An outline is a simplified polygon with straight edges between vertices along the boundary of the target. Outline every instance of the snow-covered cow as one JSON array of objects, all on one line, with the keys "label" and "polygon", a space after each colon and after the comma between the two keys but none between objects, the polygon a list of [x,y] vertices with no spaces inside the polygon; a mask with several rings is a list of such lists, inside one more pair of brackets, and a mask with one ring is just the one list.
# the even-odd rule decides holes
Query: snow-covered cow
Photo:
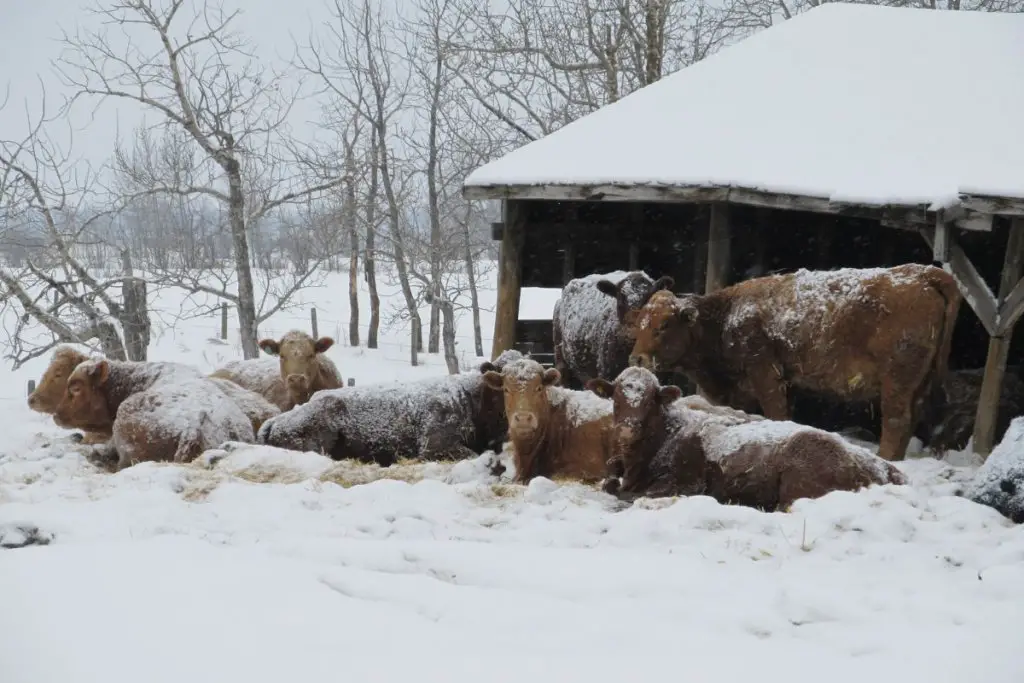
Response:
[{"label": "snow-covered cow", "polygon": [[971,481],[964,487],[960,494],[973,501],[993,508],[1015,523],[1019,524],[1024,523],[1024,415],[1012,420],[1002,439],[983,464],[979,467]]},{"label": "snow-covered cow", "polygon": [[260,443],[293,450],[321,452],[335,459],[355,459],[387,466],[401,459],[458,460],[474,457],[488,450],[500,450],[507,427],[500,393],[489,389],[480,374],[501,367],[508,359],[523,357],[518,351],[510,350],[475,371],[449,376],[427,378],[411,382],[317,391],[306,403],[267,421],[256,436]]},{"label": "snow-covered cow", "polygon": [[635,340],[629,363],[653,370],[679,370],[699,385],[710,401],[744,409],[756,401],[766,416],[777,421],[790,419],[788,386],[849,400],[880,400],[882,423],[879,454],[887,460],[902,459],[915,426],[915,413],[927,397],[930,401],[945,377],[953,328],[962,298],[951,275],[933,266],[907,264],[891,268],[806,271],[753,279],[704,295],[656,292],[640,310],[629,312],[625,317]]},{"label": "snow-covered cow", "polygon": [[[54,415],[57,407],[66,392],[67,381],[74,369],[89,358],[87,355],[68,345],[61,345],[54,350],[49,364],[39,381],[36,388],[28,397],[28,404],[31,410],[45,414]],[[110,437],[110,424],[94,430],[85,430],[81,437],[81,442],[87,444],[105,443]]]},{"label": "snow-covered cow", "polygon": [[779,422],[712,405],[699,397],[681,397],[681,390],[673,385],[661,386],[654,374],[644,368],[632,367],[623,371],[614,382],[596,378],[587,387],[601,397],[610,397],[613,404],[613,454],[608,463],[609,477],[603,489],[626,499],[644,496],[709,495],[724,504],[739,504],[769,511],[786,509],[797,499],[819,497],[836,490],[854,491],[873,484],[906,484],[906,478],[896,467],[863,448],[851,444],[834,434],[789,422]]},{"label": "snow-covered cow", "polygon": [[580,389],[586,381],[595,377],[614,378],[628,363],[632,342],[623,320],[628,312],[640,308],[655,291],[673,288],[674,279],[666,275],[655,281],[643,271],[616,271],[573,279],[566,284],[553,310],[552,327],[555,368],[559,370],[564,385],[568,387],[578,383]]},{"label": "snow-covered cow", "polygon": [[605,476],[608,457],[612,407],[610,402],[585,391],[575,391],[558,386],[560,374],[556,368],[546,369],[533,359],[523,358],[506,364],[500,371],[490,370],[484,374],[484,381],[494,389],[496,395],[504,394],[504,407],[508,420],[508,436],[512,445],[516,472],[516,482],[525,483],[538,476],[598,482]]},{"label": "snow-covered cow", "polygon": [[204,451],[228,441],[253,442],[255,437],[250,419],[214,382],[192,367],[176,363],[116,361],[104,359],[91,359],[79,364],[68,378],[65,393],[55,411],[54,418],[58,425],[92,431],[110,426],[112,435],[108,445],[116,457],[116,471],[143,461],[190,462]]},{"label": "snow-covered cow", "polygon": [[211,376],[226,379],[252,391],[259,393],[283,411],[306,402],[314,392],[323,389],[333,389],[342,387],[342,378],[335,364],[324,353],[335,343],[331,337],[322,337],[315,340],[308,334],[299,330],[290,330],[280,340],[266,339],[260,340],[259,347],[272,358],[264,358],[232,361],[217,369]]}]

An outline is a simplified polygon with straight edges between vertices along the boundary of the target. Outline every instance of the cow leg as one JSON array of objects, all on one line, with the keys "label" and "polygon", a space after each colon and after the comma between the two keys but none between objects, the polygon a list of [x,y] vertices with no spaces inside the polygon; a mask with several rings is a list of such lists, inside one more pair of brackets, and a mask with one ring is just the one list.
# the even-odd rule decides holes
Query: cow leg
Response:
[{"label": "cow leg", "polygon": [[927,388],[934,350],[920,345],[901,343],[898,351],[889,362],[881,379],[881,436],[879,442],[879,456],[887,460],[903,460],[915,427],[915,413],[923,391]]}]

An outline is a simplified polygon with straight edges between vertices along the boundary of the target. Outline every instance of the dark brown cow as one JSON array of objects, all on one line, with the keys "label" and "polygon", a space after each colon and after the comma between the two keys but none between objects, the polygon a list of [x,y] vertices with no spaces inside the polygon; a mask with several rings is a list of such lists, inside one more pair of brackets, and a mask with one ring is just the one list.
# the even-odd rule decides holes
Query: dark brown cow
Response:
[{"label": "dark brown cow", "polygon": [[610,476],[603,489],[626,500],[642,496],[709,495],[724,504],[738,504],[770,511],[785,510],[799,498],[816,498],[837,490],[854,491],[873,484],[906,484],[906,478],[897,468],[866,450],[848,443],[833,434],[788,422],[778,422],[749,416],[739,411],[722,412],[689,397],[681,402],[678,386],[660,386],[652,372],[634,366],[622,372],[614,383],[601,379],[591,381],[588,386],[595,394],[612,397],[614,420],[613,454],[608,463]]},{"label": "dark brown cow", "polygon": [[[984,368],[950,371],[942,384],[943,398],[936,404],[926,403],[915,432],[923,445],[937,455],[954,450],[964,450],[973,434],[984,371]],[[1000,441],[1014,418],[1024,413],[1024,367],[1017,365],[1008,365],[1003,379],[1000,398],[997,408],[995,443]]]},{"label": "dark brown cow", "polygon": [[668,292],[656,292],[642,309],[626,315],[636,340],[630,362],[654,370],[678,369],[696,383],[710,400],[743,409],[755,401],[770,419],[786,421],[790,416],[787,388],[792,386],[849,400],[869,400],[879,397],[882,423],[879,454],[887,460],[902,459],[915,425],[915,411],[945,377],[953,327],[962,300],[953,277],[936,267],[911,264],[888,268],[798,272],[749,280],[706,295],[675,296]]},{"label": "dark brown cow", "polygon": [[571,280],[565,285],[553,312],[552,325],[555,365],[562,377],[562,385],[581,389],[586,381],[596,377],[613,378],[628,364],[632,341],[623,322],[628,311],[640,308],[655,291],[670,289],[674,284],[673,278],[666,276],[654,280],[643,271],[617,272],[597,274]]},{"label": "dark brown cow", "polygon": [[458,460],[473,457],[488,450],[500,450],[507,428],[501,395],[487,386],[479,373],[499,368],[507,359],[523,357],[518,351],[508,351],[491,363],[484,363],[479,372],[468,372],[450,376],[425,378],[418,381],[319,391],[306,403],[267,421],[256,435],[260,443],[293,450],[321,452],[335,459],[355,459],[387,466],[402,458],[417,458],[425,460]]},{"label": "dark brown cow", "polygon": [[206,450],[228,441],[252,442],[255,438],[250,420],[242,411],[215,383],[191,367],[175,363],[127,362],[93,359],[79,364],[68,378],[64,396],[56,408],[55,417],[59,424],[90,431],[112,424],[109,446],[116,458],[115,471],[143,461],[189,462]]},{"label": "dark brown cow", "polygon": [[556,368],[545,369],[533,359],[524,358],[506,364],[500,373],[492,370],[484,374],[484,381],[497,391],[503,391],[505,411],[508,421],[508,436],[513,448],[517,482],[526,483],[535,477],[578,479],[587,482],[599,482],[605,475],[610,446],[611,402],[599,398],[588,392],[571,390],[558,386],[560,374]]}]

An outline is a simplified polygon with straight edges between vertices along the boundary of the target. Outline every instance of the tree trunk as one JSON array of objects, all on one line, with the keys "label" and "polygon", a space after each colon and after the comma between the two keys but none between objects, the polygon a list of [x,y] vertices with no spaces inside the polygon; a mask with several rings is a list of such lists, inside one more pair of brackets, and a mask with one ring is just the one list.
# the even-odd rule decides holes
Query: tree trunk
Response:
[{"label": "tree trunk", "polygon": [[124,331],[124,342],[127,359],[134,361],[147,361],[148,346],[150,342],[151,324],[148,312],[146,283],[143,279],[133,277],[125,279],[122,286],[123,312],[122,326]]},{"label": "tree trunk", "polygon": [[[440,349],[440,310],[436,303],[431,305],[429,321],[428,348],[428,353],[438,353]],[[438,289],[435,284],[432,288],[435,294],[439,294]]]},{"label": "tree trunk", "polygon": [[[442,339],[443,343],[445,361],[449,374],[458,374],[460,370],[456,349],[455,324],[454,307],[450,301],[445,300],[444,302],[439,304],[443,319]],[[440,302],[436,298],[435,303]]]},{"label": "tree trunk", "polygon": [[370,317],[367,341],[367,348],[372,349],[378,348],[378,336],[380,321],[380,300],[377,287],[376,276],[375,240],[376,236],[376,217],[377,199],[379,192],[379,149],[375,137],[371,144],[371,173],[366,215],[365,256],[364,260],[365,278],[368,288],[370,300]]},{"label": "tree trunk", "polygon": [[237,308],[242,348],[244,359],[254,359],[259,356],[257,324],[254,289],[252,278],[245,212],[245,198],[240,165],[236,159],[229,159],[225,164],[225,170],[228,176],[229,186],[229,218],[237,280],[238,296]]},{"label": "tree trunk", "polygon": [[350,242],[349,291],[350,318],[349,323],[349,343],[351,347],[359,347],[359,308],[358,285],[359,255],[359,238],[356,219],[357,208],[355,186],[355,162],[349,145],[346,150],[346,170],[349,179],[345,182],[345,193],[344,218]]},{"label": "tree trunk", "polygon": [[473,257],[470,230],[471,208],[466,210],[466,218],[463,224],[463,255],[470,293],[472,314],[475,351],[477,357],[484,356],[482,340],[481,319],[475,269]]},{"label": "tree trunk", "polygon": [[125,347],[115,325],[106,321],[94,323],[94,329],[103,354],[108,359],[121,361],[128,360]]},{"label": "tree trunk", "polygon": [[430,325],[428,345],[428,353],[435,353],[439,351],[441,280],[441,262],[442,240],[440,218],[439,195],[437,184],[438,162],[438,122],[442,77],[444,61],[441,51],[437,50],[434,56],[434,68],[431,97],[428,133],[428,155],[426,173],[430,230],[430,246],[429,257],[432,300],[430,315]]}]

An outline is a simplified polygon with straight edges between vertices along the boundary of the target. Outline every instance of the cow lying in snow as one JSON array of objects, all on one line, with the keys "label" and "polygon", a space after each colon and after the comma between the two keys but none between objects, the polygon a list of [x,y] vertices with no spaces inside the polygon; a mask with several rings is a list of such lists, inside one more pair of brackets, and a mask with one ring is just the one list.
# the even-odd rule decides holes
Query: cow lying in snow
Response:
[{"label": "cow lying in snow", "polygon": [[611,403],[584,391],[574,391],[558,386],[560,374],[556,368],[545,369],[533,359],[524,358],[507,363],[500,371],[490,370],[484,373],[484,381],[497,392],[503,391],[505,412],[508,422],[508,438],[512,444],[517,482],[526,483],[535,477],[566,478],[597,482],[604,477],[610,445]]},{"label": "cow lying in snow", "polygon": [[[260,348],[275,359],[267,358],[231,361],[214,372],[210,376],[226,379],[262,395],[282,411],[286,411],[309,400],[312,393],[321,389],[333,389],[342,387],[342,379],[336,365],[323,353],[335,343],[329,336],[315,340],[303,331],[293,330],[286,333],[280,340],[264,339],[259,342]],[[289,385],[289,377],[294,378]]]},{"label": "cow lying in snow", "polygon": [[[964,450],[973,434],[984,368],[953,371],[948,373],[942,385],[944,397],[937,405],[926,403],[914,434],[934,453],[939,454],[953,450]],[[1001,441],[1014,417],[1024,414],[1024,367],[1007,365],[1002,384],[1000,399],[997,407],[996,428],[994,438],[996,442]]]},{"label": "cow lying in snow", "polygon": [[565,286],[554,308],[552,322],[555,368],[559,370],[564,386],[582,386],[585,382],[595,377],[614,378],[628,363],[632,340],[623,321],[628,311],[640,308],[655,291],[673,288],[674,280],[666,275],[655,281],[642,271],[616,271],[610,273],[596,274],[570,280]]},{"label": "cow lying in snow", "polygon": [[235,403],[246,416],[252,425],[254,436],[265,421],[281,413],[279,407],[269,401],[262,395],[241,386],[236,383],[226,379],[217,377],[209,377],[209,381],[218,387],[225,396]]},{"label": "cow lying in snow", "polygon": [[678,386],[661,386],[652,372],[636,367],[624,370],[614,383],[598,378],[587,385],[595,394],[612,398],[614,419],[613,454],[608,463],[610,477],[603,489],[626,499],[644,496],[709,495],[724,504],[738,504],[770,511],[786,509],[798,498],[816,498],[837,490],[854,491],[872,484],[906,484],[906,478],[897,468],[866,450],[848,443],[834,434],[788,422],[778,422],[750,416],[739,411],[725,412],[696,397],[681,398]]},{"label": "cow lying in snow", "polygon": [[742,408],[755,400],[769,419],[786,421],[790,416],[788,385],[850,400],[879,399],[882,424],[879,453],[886,460],[902,459],[913,432],[917,408],[945,377],[953,326],[962,300],[953,277],[936,267],[908,264],[891,268],[853,269],[819,272],[805,271],[750,280],[704,295],[675,296],[669,292],[656,292],[642,309],[626,314],[636,342],[629,362],[653,370],[678,369],[699,385],[710,401]]},{"label": "cow lying in snow", "polygon": [[[267,421],[256,436],[260,443],[293,450],[321,452],[335,459],[351,458],[387,466],[401,459],[418,458],[425,460],[458,460],[474,457],[488,450],[499,450],[507,428],[500,393],[491,390],[482,380],[480,372],[469,372],[456,375],[430,378],[401,384],[371,385],[340,390],[317,391],[308,402]],[[509,358],[522,357],[518,351],[507,351],[492,363],[483,363],[481,372],[502,366]]]},{"label": "cow lying in snow", "polygon": [[[61,345],[57,347],[51,357],[50,363],[40,379],[35,390],[28,397],[28,406],[34,411],[45,414],[53,415],[66,390],[67,381],[74,369],[81,363],[88,360],[88,356],[70,346]],[[110,425],[97,431],[84,431],[80,441],[85,444],[98,444],[107,442],[110,437]],[[66,427],[57,421],[58,426]]]},{"label": "cow lying in snow", "polygon": [[204,377],[191,367],[175,363],[129,362],[92,359],[79,364],[68,378],[65,393],[54,413],[55,422],[63,426],[93,431],[110,428],[111,438],[109,444],[117,458],[116,471],[143,461],[189,462],[206,450],[228,441],[254,441],[252,423],[237,405],[210,379]]},{"label": "cow lying in snow", "polygon": [[1024,524],[1024,417],[1017,417],[1011,422],[1002,439],[983,464],[979,467],[971,481],[966,484],[960,495],[970,500],[993,508],[1016,524]]}]

